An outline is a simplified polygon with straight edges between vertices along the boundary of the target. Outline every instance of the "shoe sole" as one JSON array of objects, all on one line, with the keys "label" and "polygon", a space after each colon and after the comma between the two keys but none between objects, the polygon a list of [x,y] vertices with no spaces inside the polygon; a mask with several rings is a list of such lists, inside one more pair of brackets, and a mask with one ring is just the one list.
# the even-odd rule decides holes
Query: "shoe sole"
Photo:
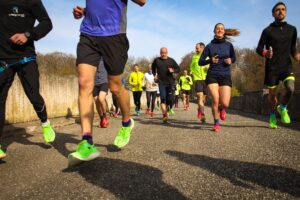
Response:
[{"label": "shoe sole", "polygon": [[77,165],[83,162],[85,162],[93,160],[100,156],[100,152],[97,152],[93,153],[88,157],[84,159],[79,158],[72,155],[69,155],[68,158],[68,165],[69,167]]}]

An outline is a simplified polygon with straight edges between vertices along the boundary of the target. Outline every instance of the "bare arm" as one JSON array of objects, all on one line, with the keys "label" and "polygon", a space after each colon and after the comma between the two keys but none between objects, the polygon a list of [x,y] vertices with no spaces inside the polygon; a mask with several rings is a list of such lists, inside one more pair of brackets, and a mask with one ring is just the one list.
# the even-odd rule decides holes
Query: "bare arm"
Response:
[{"label": "bare arm", "polygon": [[144,6],[146,2],[146,0],[132,0],[133,2],[141,6]]}]

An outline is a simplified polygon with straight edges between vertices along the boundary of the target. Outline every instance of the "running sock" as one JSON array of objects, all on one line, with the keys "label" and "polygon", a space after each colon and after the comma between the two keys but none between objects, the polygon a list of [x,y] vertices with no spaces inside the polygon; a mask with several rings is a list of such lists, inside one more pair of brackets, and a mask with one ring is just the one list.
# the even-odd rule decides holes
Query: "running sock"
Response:
[{"label": "running sock", "polygon": [[90,133],[84,133],[82,137],[82,140],[86,140],[89,144],[93,145],[93,141],[92,134]]},{"label": "running sock", "polygon": [[164,112],[163,117],[167,117],[167,113],[165,113]]},{"label": "running sock", "polygon": [[282,110],[283,110],[287,109],[287,105],[285,105],[281,104],[280,107]]},{"label": "running sock", "polygon": [[214,121],[214,125],[219,125],[220,123],[219,124],[219,119],[215,119]]},{"label": "running sock", "polygon": [[123,120],[122,122],[122,126],[125,127],[129,127],[131,124],[131,119],[129,119],[129,120],[125,122]]},{"label": "running sock", "polygon": [[45,126],[51,123],[50,122],[49,120],[44,121],[46,122],[41,122],[42,124],[42,126]]},{"label": "running sock", "polygon": [[103,112],[103,117],[106,117],[107,114],[105,113],[107,112]]},{"label": "running sock", "polygon": [[271,112],[270,115],[270,117],[276,117],[276,116],[275,112]]}]

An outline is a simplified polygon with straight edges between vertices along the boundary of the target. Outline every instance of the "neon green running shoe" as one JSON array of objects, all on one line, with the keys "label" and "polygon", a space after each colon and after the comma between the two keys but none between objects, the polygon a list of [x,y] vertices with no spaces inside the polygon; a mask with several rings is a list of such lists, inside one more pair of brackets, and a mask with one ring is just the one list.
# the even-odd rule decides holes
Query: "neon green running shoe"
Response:
[{"label": "neon green running shoe", "polygon": [[122,127],[119,131],[114,141],[114,145],[119,148],[121,148],[125,146],[129,143],[130,138],[132,129],[134,128],[134,121],[135,120],[131,119],[131,125],[128,127]]},{"label": "neon green running shoe", "polygon": [[95,146],[88,143],[87,140],[82,140],[77,146],[76,151],[70,154],[69,154],[68,158],[69,162],[69,166],[71,166],[79,163],[83,161],[89,161],[94,159],[100,156],[100,152],[98,150]]},{"label": "neon green running shoe", "polygon": [[6,157],[6,153],[1,149],[1,144],[0,147],[0,159],[2,159]]},{"label": "neon green running shoe", "polygon": [[277,108],[277,110],[281,117],[281,122],[285,124],[290,124],[291,122],[288,112],[288,110],[286,109],[282,109],[280,106],[280,104]]},{"label": "neon green running shoe", "polygon": [[51,126],[50,122],[46,123],[48,124],[43,124],[42,127],[44,139],[45,143],[50,143],[54,141],[55,139],[55,133],[52,127]]},{"label": "neon green running shoe", "polygon": [[173,109],[169,109],[168,112],[169,115],[174,115],[175,113]]},{"label": "neon green running shoe", "polygon": [[277,129],[277,120],[276,116],[271,115],[269,121],[269,128],[273,129]]}]

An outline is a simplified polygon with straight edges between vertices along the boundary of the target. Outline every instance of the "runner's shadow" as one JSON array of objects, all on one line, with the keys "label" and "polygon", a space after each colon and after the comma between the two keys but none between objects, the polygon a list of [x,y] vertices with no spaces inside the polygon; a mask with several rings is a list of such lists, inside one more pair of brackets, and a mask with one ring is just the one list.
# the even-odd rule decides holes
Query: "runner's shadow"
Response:
[{"label": "runner's shadow", "polygon": [[139,118],[134,120],[137,121],[142,124],[147,125],[152,125],[168,127],[183,129],[189,129],[193,130],[197,129],[202,130],[211,130],[211,125],[207,123],[198,122],[192,121],[186,121],[173,119],[169,119],[167,123],[163,123],[161,118],[157,118],[143,119]]},{"label": "runner's shadow", "polygon": [[[25,145],[36,145],[44,149],[50,149],[51,147],[51,146],[44,143],[38,142],[34,142],[29,139],[36,136],[28,133],[27,133],[25,128],[23,128],[17,127],[13,125],[7,125],[6,127],[5,125],[5,130],[3,133],[3,143],[2,145],[4,150],[6,151],[9,146],[14,143],[17,143]],[[39,137],[43,137],[42,132],[42,130],[40,130],[41,134],[40,132]]]},{"label": "runner's shadow", "polygon": [[211,172],[223,178],[227,179],[234,185],[242,187],[251,189],[255,189],[254,185],[258,185],[262,187],[271,189],[279,191],[283,193],[287,193],[295,197],[300,197],[300,172],[296,170],[289,168],[264,164],[246,162],[233,160],[229,160],[218,158],[214,158],[202,155],[194,155],[176,151],[165,151],[165,153],[176,158],[181,161],[193,166],[199,167],[206,170]]},{"label": "runner's shadow", "polygon": [[180,200],[187,199],[182,193],[172,186],[167,184],[163,182],[162,177],[163,173],[159,169],[142,164],[115,159],[101,157],[92,161],[84,163],[75,167],[63,170],[64,173],[71,173],[76,172],[82,176],[87,182],[104,189],[109,191],[114,194],[116,198],[123,200],[129,200],[172,199]]}]

